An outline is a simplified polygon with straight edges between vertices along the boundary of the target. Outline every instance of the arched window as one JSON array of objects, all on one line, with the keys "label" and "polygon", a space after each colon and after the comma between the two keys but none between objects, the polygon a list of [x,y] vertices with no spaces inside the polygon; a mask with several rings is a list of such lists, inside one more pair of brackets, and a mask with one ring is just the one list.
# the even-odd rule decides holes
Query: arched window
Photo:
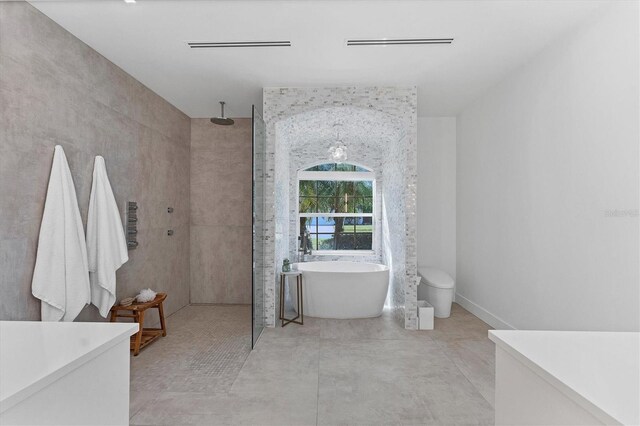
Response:
[{"label": "arched window", "polygon": [[337,252],[350,252],[363,253],[373,250],[375,198],[375,174],[369,169],[360,165],[343,163],[323,163],[298,171],[298,214],[300,235],[308,230],[313,254],[340,254]]}]

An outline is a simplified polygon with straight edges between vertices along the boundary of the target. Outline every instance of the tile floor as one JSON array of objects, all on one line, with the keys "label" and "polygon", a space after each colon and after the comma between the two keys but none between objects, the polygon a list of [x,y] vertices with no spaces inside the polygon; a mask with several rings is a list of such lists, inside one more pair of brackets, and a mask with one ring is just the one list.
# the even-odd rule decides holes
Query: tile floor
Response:
[{"label": "tile floor", "polygon": [[381,318],[354,320],[334,320],[306,318],[304,327],[291,324],[283,328],[265,329],[255,350],[250,352],[250,307],[245,305],[187,306],[167,319],[168,336],[144,349],[138,357],[132,358],[131,375],[131,425],[181,425],[191,424],[214,425],[372,425],[376,424],[429,425],[476,425],[493,424],[494,347],[487,337],[488,326],[455,303],[450,319],[437,320],[434,331],[406,331],[386,313]]}]

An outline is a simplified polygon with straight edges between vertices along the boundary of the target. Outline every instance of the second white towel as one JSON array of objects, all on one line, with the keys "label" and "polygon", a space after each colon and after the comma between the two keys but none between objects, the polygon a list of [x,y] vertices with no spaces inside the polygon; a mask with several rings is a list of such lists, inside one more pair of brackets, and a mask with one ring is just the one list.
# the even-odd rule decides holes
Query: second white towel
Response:
[{"label": "second white towel", "polygon": [[87,224],[87,249],[91,287],[91,302],[96,306],[103,317],[107,316],[116,299],[116,272],[128,259],[128,254],[125,236],[119,212],[106,171],[104,157],[96,156],[94,164],[93,179],[89,205]]}]

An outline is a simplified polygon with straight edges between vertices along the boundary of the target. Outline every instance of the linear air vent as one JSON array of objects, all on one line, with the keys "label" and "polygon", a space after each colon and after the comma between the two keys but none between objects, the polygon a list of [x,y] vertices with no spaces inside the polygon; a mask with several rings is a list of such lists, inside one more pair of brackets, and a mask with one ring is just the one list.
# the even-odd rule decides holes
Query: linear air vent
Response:
[{"label": "linear air vent", "polygon": [[346,41],[347,46],[370,46],[383,45],[381,46],[390,45],[413,45],[436,44],[451,44],[454,39],[452,38],[408,38],[406,39],[350,39]]},{"label": "linear air vent", "polygon": [[202,48],[229,48],[252,47],[291,47],[291,41],[237,41],[235,42],[187,42],[188,46],[193,49]]}]

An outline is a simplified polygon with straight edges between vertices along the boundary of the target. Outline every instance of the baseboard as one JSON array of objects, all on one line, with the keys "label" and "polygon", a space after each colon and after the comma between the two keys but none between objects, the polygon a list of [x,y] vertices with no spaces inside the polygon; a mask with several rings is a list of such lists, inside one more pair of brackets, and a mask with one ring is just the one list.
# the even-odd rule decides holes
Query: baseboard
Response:
[{"label": "baseboard", "polygon": [[464,308],[488,324],[495,329],[507,329],[513,330],[517,329],[505,321],[468,299],[456,292],[455,298],[455,302],[459,304]]}]

